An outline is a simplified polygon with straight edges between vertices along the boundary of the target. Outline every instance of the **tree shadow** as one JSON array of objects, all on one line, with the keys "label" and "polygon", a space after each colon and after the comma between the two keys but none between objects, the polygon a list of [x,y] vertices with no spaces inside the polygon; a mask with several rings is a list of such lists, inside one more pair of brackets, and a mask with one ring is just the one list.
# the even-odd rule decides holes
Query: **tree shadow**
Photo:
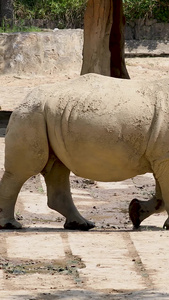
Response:
[{"label": "tree shadow", "polygon": [[[156,50],[160,43],[160,41],[158,40],[126,40],[125,43],[126,47],[127,47],[129,52],[124,55],[127,57],[132,57],[139,56],[143,57],[148,56],[155,56],[168,57],[169,55],[169,53],[166,53],[162,52],[157,54],[152,51]],[[143,47],[147,49],[147,51],[139,53],[138,52],[136,56],[136,53],[131,51],[138,49],[139,47]],[[168,43],[168,41],[162,41],[162,43],[167,45]]]},{"label": "tree shadow", "polygon": [[51,293],[45,292],[47,293],[41,293],[33,296],[33,298],[32,299],[32,295],[21,295],[15,296],[16,300],[24,299],[26,300],[30,299],[39,300],[57,300],[55,299],[63,300],[61,299],[70,300],[89,300],[87,299],[96,300],[104,300],[102,299],[111,300],[142,300],[165,299],[169,299],[169,293],[165,293],[157,291],[152,290],[143,290],[135,292],[131,291],[112,291],[105,293],[107,292],[102,292],[94,290],[91,291],[87,289],[82,290],[82,289],[77,290],[73,289],[75,290],[58,290],[57,292]]}]

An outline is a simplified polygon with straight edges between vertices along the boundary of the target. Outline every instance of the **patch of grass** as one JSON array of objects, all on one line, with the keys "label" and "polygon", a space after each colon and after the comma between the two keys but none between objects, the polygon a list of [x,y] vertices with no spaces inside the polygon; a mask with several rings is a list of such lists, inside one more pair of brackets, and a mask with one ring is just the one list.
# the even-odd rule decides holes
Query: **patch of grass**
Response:
[{"label": "patch of grass", "polygon": [[81,258],[75,256],[70,260],[64,260],[38,261],[34,260],[24,261],[17,262],[19,261],[6,261],[0,262],[0,269],[4,270],[5,273],[9,274],[18,275],[22,275],[39,273],[48,274],[56,274],[56,273],[68,275],[73,275],[77,280],[79,276],[78,273],[78,269],[80,269],[85,268],[85,264],[82,262]]},{"label": "patch of grass", "polygon": [[8,33],[23,32],[40,32],[41,30],[40,28],[32,26],[29,27],[25,26],[18,26],[14,25],[13,27],[5,26],[0,27],[0,33]]}]

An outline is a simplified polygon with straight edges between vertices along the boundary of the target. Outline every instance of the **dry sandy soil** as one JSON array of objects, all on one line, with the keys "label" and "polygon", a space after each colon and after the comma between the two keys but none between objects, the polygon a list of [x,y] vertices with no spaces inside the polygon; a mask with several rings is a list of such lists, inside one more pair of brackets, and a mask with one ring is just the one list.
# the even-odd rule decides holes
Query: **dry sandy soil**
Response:
[{"label": "dry sandy soil", "polygon": [[[75,196],[75,201],[83,215],[96,223],[95,235],[100,232],[110,232],[114,231],[131,230],[131,223],[128,216],[128,205],[131,199],[135,198],[148,199],[154,191],[154,182],[151,176],[143,177],[139,176],[119,184],[114,184],[113,189],[111,184],[107,183],[104,184],[76,177],[72,173],[71,178],[71,186]],[[4,288],[5,293],[1,299],[52,299],[78,299],[112,299],[131,299],[156,299],[151,292],[150,298],[142,295],[135,297],[128,294],[124,295],[111,297],[111,291],[105,290],[105,296],[89,291],[84,294],[68,293],[64,295],[60,292],[52,298],[51,290],[45,292],[39,297],[34,294],[28,297],[22,295],[22,297],[13,296],[14,292],[22,288],[16,284],[17,277],[19,281],[22,275],[27,276],[26,280],[28,287],[31,286],[30,274],[43,274],[48,282],[48,276],[56,273],[64,276],[63,281],[73,279],[80,288],[82,284],[85,292],[85,286],[81,281],[77,270],[84,268],[83,263],[78,257],[73,257],[68,253],[67,257],[61,261],[46,262],[36,259],[21,259],[18,263],[17,259],[9,258],[6,254],[2,255],[0,262],[0,269],[6,277],[5,282],[9,281]],[[10,113],[3,111],[12,111],[23,99],[28,92],[34,87],[40,84],[44,84],[64,80],[77,76],[77,74],[71,75],[29,76],[19,75],[21,76],[8,75],[0,76],[0,140],[2,148],[0,150],[0,179],[3,173],[3,153],[4,149],[3,140],[5,129]],[[38,175],[33,177],[25,183],[22,189],[21,198],[18,199],[17,210],[17,218],[24,224],[25,230],[29,235],[36,227],[38,232],[49,233],[49,228],[62,228],[64,222],[64,218],[58,214],[46,215],[36,210],[34,203],[31,208],[24,209],[21,199],[23,195],[30,195],[35,193],[37,197],[45,196],[45,190],[42,178]],[[127,67],[132,80],[141,79],[148,80],[169,77],[169,58],[128,58],[126,61]],[[55,274],[52,279],[50,276],[50,289],[56,284]],[[147,276],[146,288],[152,284]],[[61,290],[65,284],[60,283],[58,290]],[[2,246],[4,236],[0,236],[0,242]],[[10,280],[15,283],[10,289]],[[93,200],[89,203],[86,199],[91,198]],[[61,231],[64,240],[66,234]],[[143,273],[142,265],[139,271]],[[18,233],[11,233],[17,237]],[[47,239],[45,243],[51,243]],[[8,285],[8,293],[5,289]],[[82,197],[82,204],[79,202]],[[37,286],[36,290],[41,290]],[[151,227],[152,230],[157,227]],[[145,230],[143,225],[142,230]],[[24,234],[24,230],[21,234]]]}]

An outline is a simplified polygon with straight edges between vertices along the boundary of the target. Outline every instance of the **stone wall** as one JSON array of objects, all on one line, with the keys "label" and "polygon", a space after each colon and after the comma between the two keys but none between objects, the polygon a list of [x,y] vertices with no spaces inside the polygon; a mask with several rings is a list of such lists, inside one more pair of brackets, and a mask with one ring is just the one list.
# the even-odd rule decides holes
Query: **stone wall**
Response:
[{"label": "stone wall", "polygon": [[[64,30],[57,30],[44,32],[30,33],[22,33],[0,34],[0,74],[50,74],[65,73],[69,75],[70,72],[80,73],[81,69],[82,61],[83,37],[83,29],[66,29]],[[145,21],[139,20],[126,26],[126,31],[125,35],[126,39],[126,46],[125,51],[126,55],[131,56],[140,55],[169,56],[169,24],[161,24],[154,21]]]},{"label": "stone wall", "polygon": [[48,74],[59,73],[63,72],[69,75],[69,71],[74,72],[81,69],[82,58],[83,36],[83,30],[79,29],[73,30],[59,30],[46,32],[28,33],[22,33],[0,34],[0,74],[12,73],[17,74],[27,73],[38,74]]},{"label": "stone wall", "polygon": [[139,56],[169,56],[169,23],[159,23],[158,24],[156,20],[143,20],[141,19],[126,25],[125,34],[125,52],[126,56],[130,57]]},{"label": "stone wall", "polygon": [[158,23],[157,20],[145,20],[139,19],[134,22],[130,22],[130,23],[126,25],[125,38],[127,40],[158,40],[169,41],[169,23]]}]

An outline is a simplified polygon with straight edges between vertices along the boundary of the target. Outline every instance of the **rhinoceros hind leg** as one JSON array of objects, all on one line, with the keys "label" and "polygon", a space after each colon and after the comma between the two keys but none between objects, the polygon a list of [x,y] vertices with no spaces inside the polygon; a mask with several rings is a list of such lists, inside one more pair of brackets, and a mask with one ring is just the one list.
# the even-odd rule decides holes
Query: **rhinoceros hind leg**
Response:
[{"label": "rhinoceros hind leg", "polygon": [[45,130],[45,123],[41,114],[38,118],[36,113],[29,114],[25,114],[24,113],[22,117],[17,111],[12,114],[8,128],[5,140],[5,171],[1,180],[0,181],[0,229],[17,229],[21,228],[21,224],[15,220],[14,214],[15,206],[18,194],[22,186],[27,179],[36,174],[40,173],[46,164],[48,159],[48,143],[46,134]]},{"label": "rhinoceros hind leg", "polygon": [[14,214],[14,210],[17,197],[18,194],[23,182],[17,178],[17,174],[12,174],[9,172],[5,171],[5,172],[0,182],[0,229],[18,229],[22,227],[20,223],[19,222],[15,220]]},{"label": "rhinoceros hind leg", "polygon": [[71,196],[69,179],[70,171],[53,153],[50,153],[49,159],[47,164],[42,173],[43,177],[44,176],[47,187],[48,204],[49,208],[55,210],[64,216],[66,220],[64,227],[65,229],[80,230],[88,230],[94,227],[94,224],[82,217],[82,216],[77,209],[73,202],[72,196]]}]

